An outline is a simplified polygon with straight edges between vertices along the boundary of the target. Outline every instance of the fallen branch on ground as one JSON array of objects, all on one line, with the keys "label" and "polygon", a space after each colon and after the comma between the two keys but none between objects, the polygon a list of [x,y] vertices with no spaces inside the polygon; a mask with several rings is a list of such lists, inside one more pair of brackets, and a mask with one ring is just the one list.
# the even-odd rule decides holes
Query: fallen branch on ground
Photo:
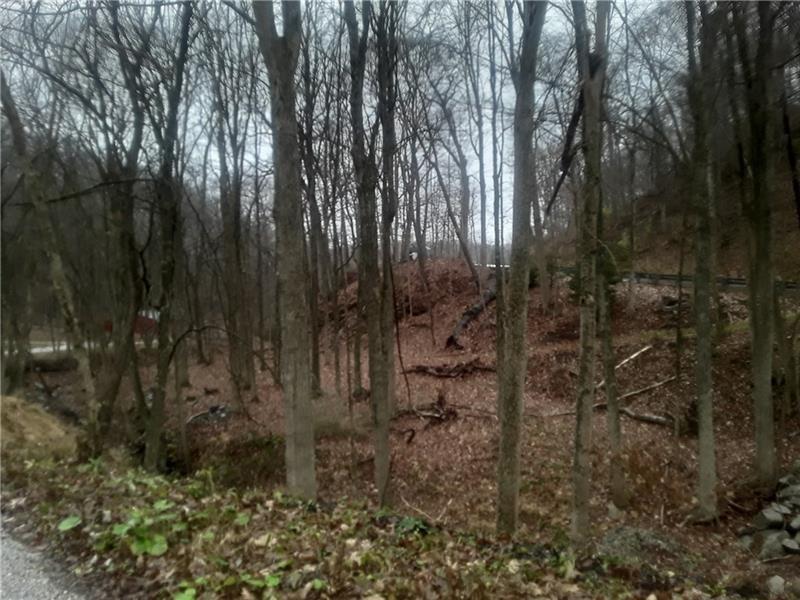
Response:
[{"label": "fallen branch on ground", "polygon": [[477,417],[497,419],[497,412],[485,409],[477,408],[466,405],[460,404],[450,403],[449,406],[459,409],[473,412],[477,413]]},{"label": "fallen branch on ground", "polygon": [[[616,365],[613,369],[616,371],[629,362],[635,359],[639,356],[652,349],[653,345],[647,345],[633,354],[629,356]],[[600,389],[605,386],[605,378],[597,385],[596,389]]]},{"label": "fallen branch on ground", "polygon": [[484,365],[478,357],[469,361],[452,364],[432,365],[414,365],[405,370],[404,373],[414,373],[428,375],[441,378],[456,378],[468,374],[472,374],[478,372],[495,372],[495,367],[488,365]]},{"label": "fallen branch on ground", "polygon": [[677,377],[673,376],[660,382],[655,383],[640,389],[629,392],[620,396],[618,399],[620,401],[628,399],[645,393],[662,386],[676,379]]},{"label": "fallen branch on ground", "polygon": [[420,509],[412,505],[400,494],[401,501],[410,509],[416,512],[421,515],[427,519],[429,523],[433,524],[437,521],[432,516]]},{"label": "fallen branch on ground", "polygon": [[[677,378],[673,376],[664,380],[637,390],[635,390],[619,396],[618,401],[626,400],[653,390],[666,384]],[[640,415],[633,413],[626,407],[620,407],[620,412],[632,418],[640,420],[639,417],[648,415]],[[543,416],[547,417],[555,417],[575,415],[576,411],[572,410]],[[593,410],[600,410],[607,409],[607,402],[600,402],[593,405]],[[661,417],[653,417],[659,421],[658,424],[665,424],[660,421]],[[654,421],[646,421],[649,422],[656,422]]]},{"label": "fallen branch on ground", "polygon": [[429,404],[416,406],[409,409],[398,411],[393,418],[409,415],[413,415],[429,421],[424,428],[450,420],[456,419],[458,415],[457,411],[453,408],[447,405],[443,392],[439,391],[436,401]]},{"label": "fallen branch on ground", "polygon": [[216,420],[220,420],[225,419],[228,415],[228,410],[226,405],[211,405],[208,409],[195,414],[186,419],[186,426],[201,419]]},{"label": "fallen branch on ground", "polygon": [[[632,419],[647,423],[672,427],[675,419],[671,416],[664,416],[645,413],[636,413],[625,407],[620,407],[619,412],[624,415]],[[543,415],[543,417],[558,417],[575,415],[576,411],[572,410],[548,415]],[[600,410],[607,409],[607,402],[593,404],[593,410]]]},{"label": "fallen branch on ground", "polygon": [[620,407],[620,413],[632,419],[651,424],[654,424],[667,427],[673,427],[674,419],[670,416],[665,416],[642,413],[636,413],[625,407]]}]

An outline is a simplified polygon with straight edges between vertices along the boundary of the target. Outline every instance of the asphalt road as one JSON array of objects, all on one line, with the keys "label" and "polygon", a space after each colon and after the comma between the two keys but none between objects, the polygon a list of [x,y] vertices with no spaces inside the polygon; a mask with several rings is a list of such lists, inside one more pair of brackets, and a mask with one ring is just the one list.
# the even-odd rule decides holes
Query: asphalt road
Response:
[{"label": "asphalt road", "polygon": [[0,530],[0,599],[5,600],[84,600],[88,597],[80,592],[69,580],[68,574],[44,554],[29,548],[9,536],[4,530]]}]

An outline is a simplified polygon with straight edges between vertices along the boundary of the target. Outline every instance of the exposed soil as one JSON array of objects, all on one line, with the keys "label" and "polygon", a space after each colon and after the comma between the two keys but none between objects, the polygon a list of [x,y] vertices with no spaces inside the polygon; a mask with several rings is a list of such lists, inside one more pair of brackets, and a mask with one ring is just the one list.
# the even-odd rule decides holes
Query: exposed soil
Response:
[{"label": "exposed soil", "polygon": [[[713,525],[690,526],[696,464],[696,442],[689,436],[676,436],[671,429],[622,418],[626,470],[631,493],[631,507],[621,516],[611,516],[607,491],[608,463],[605,411],[595,412],[594,428],[592,517],[597,535],[623,524],[661,532],[693,555],[691,567],[674,557],[654,555],[649,559],[682,570],[691,569],[697,578],[713,583],[727,576],[732,586],[764,581],[770,575],[796,576],[800,563],[798,556],[763,565],[736,544],[737,534],[764,502],[748,483],[754,452],[749,376],[749,349],[743,297],[726,294],[724,304],[730,325],[714,356],[715,418],[721,516]],[[492,532],[495,515],[495,474],[499,427],[495,414],[496,392],[495,373],[480,368],[456,377],[437,377],[423,371],[402,375],[400,361],[396,360],[397,409],[443,402],[448,418],[427,418],[405,410],[392,422],[394,503],[398,509],[443,524]],[[538,289],[531,290],[522,472],[520,539],[533,543],[563,539],[568,528],[574,427],[574,405],[577,364],[578,310],[568,302],[566,284],[560,281],[555,291],[559,310],[543,315]],[[250,476],[230,476],[232,484],[280,486],[282,445],[274,437],[282,433],[283,410],[280,393],[267,371],[258,373],[253,399],[238,408],[230,394],[224,353],[218,351],[212,366],[193,365],[184,412],[170,404],[169,426],[176,427],[179,412],[190,415],[223,403],[236,410],[226,418],[188,426],[196,469],[219,464],[229,457]],[[398,265],[395,278],[403,366],[440,367],[473,361],[483,367],[494,367],[495,310],[493,304],[459,337],[463,350],[445,349],[445,341],[462,312],[477,301],[477,292],[463,263],[443,260],[430,263],[431,298],[425,297],[416,262]],[[341,346],[341,392],[337,395],[331,332],[327,326],[323,335],[322,394],[316,405],[319,491],[323,500],[376,498],[372,477],[369,401],[358,395],[349,417],[347,395],[355,386],[346,376],[344,342]],[[613,326],[617,362],[650,344],[652,348],[617,371],[619,393],[637,390],[675,375],[676,355],[671,316],[662,310],[662,296],[675,294],[674,289],[635,286],[633,298],[622,285],[617,293]],[[691,332],[687,330],[680,374],[675,380],[631,399],[630,410],[659,415],[685,415],[693,394]],[[800,457],[800,421],[796,417],[779,427],[778,446],[783,469]],[[69,389],[71,374],[48,374],[48,381]],[[356,289],[353,283],[343,294],[339,305],[354,307]],[[131,398],[128,382],[122,386],[123,405]],[[261,452],[266,458],[254,466],[251,458]],[[430,330],[429,304],[433,306],[434,332]],[[346,322],[352,328],[354,316],[350,309]],[[153,376],[145,368],[145,383]],[[366,363],[361,379],[367,382]]]}]

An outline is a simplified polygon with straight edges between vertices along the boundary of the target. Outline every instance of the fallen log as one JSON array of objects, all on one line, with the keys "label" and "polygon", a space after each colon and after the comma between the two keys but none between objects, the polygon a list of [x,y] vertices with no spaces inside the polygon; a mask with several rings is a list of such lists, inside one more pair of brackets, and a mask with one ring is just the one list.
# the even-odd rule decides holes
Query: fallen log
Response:
[{"label": "fallen log", "polygon": [[404,373],[413,373],[427,375],[442,378],[456,378],[461,376],[478,372],[495,372],[495,367],[488,365],[484,365],[477,357],[469,361],[452,364],[430,365],[424,365],[420,364],[412,366],[405,370]]},{"label": "fallen log", "polygon": [[51,373],[72,371],[78,369],[78,362],[76,358],[70,354],[62,353],[50,353],[52,354],[32,355],[26,360],[25,367],[26,371],[42,373]]},{"label": "fallen log", "polygon": [[[643,413],[636,413],[626,407],[620,407],[619,412],[631,419],[647,423],[668,427],[674,427],[674,419],[671,415],[665,416]],[[542,416],[546,417],[558,417],[575,415],[576,411],[566,411]],[[607,409],[607,402],[593,404],[593,410],[600,410]]]},{"label": "fallen log", "polygon": [[446,341],[445,348],[464,349],[459,342],[459,337],[468,326],[473,321],[479,316],[488,305],[496,299],[497,291],[495,282],[492,282],[490,286],[483,291],[481,298],[478,302],[464,311],[461,318],[455,326],[451,334]]},{"label": "fallen log", "polygon": [[674,420],[671,416],[665,416],[642,413],[636,413],[625,407],[620,407],[620,413],[632,419],[647,423],[673,428]]}]

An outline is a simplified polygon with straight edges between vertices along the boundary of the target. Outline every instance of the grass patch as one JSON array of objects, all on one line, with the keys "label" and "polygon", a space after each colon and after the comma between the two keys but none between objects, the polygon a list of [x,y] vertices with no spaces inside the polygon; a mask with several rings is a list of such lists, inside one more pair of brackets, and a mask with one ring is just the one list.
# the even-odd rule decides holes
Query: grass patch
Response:
[{"label": "grass patch", "polygon": [[36,458],[54,457],[62,458],[74,455],[77,447],[77,431],[36,405],[16,397],[3,396],[0,402],[0,409],[2,413],[0,438],[2,442],[2,452],[4,457],[9,454],[20,454]]}]

